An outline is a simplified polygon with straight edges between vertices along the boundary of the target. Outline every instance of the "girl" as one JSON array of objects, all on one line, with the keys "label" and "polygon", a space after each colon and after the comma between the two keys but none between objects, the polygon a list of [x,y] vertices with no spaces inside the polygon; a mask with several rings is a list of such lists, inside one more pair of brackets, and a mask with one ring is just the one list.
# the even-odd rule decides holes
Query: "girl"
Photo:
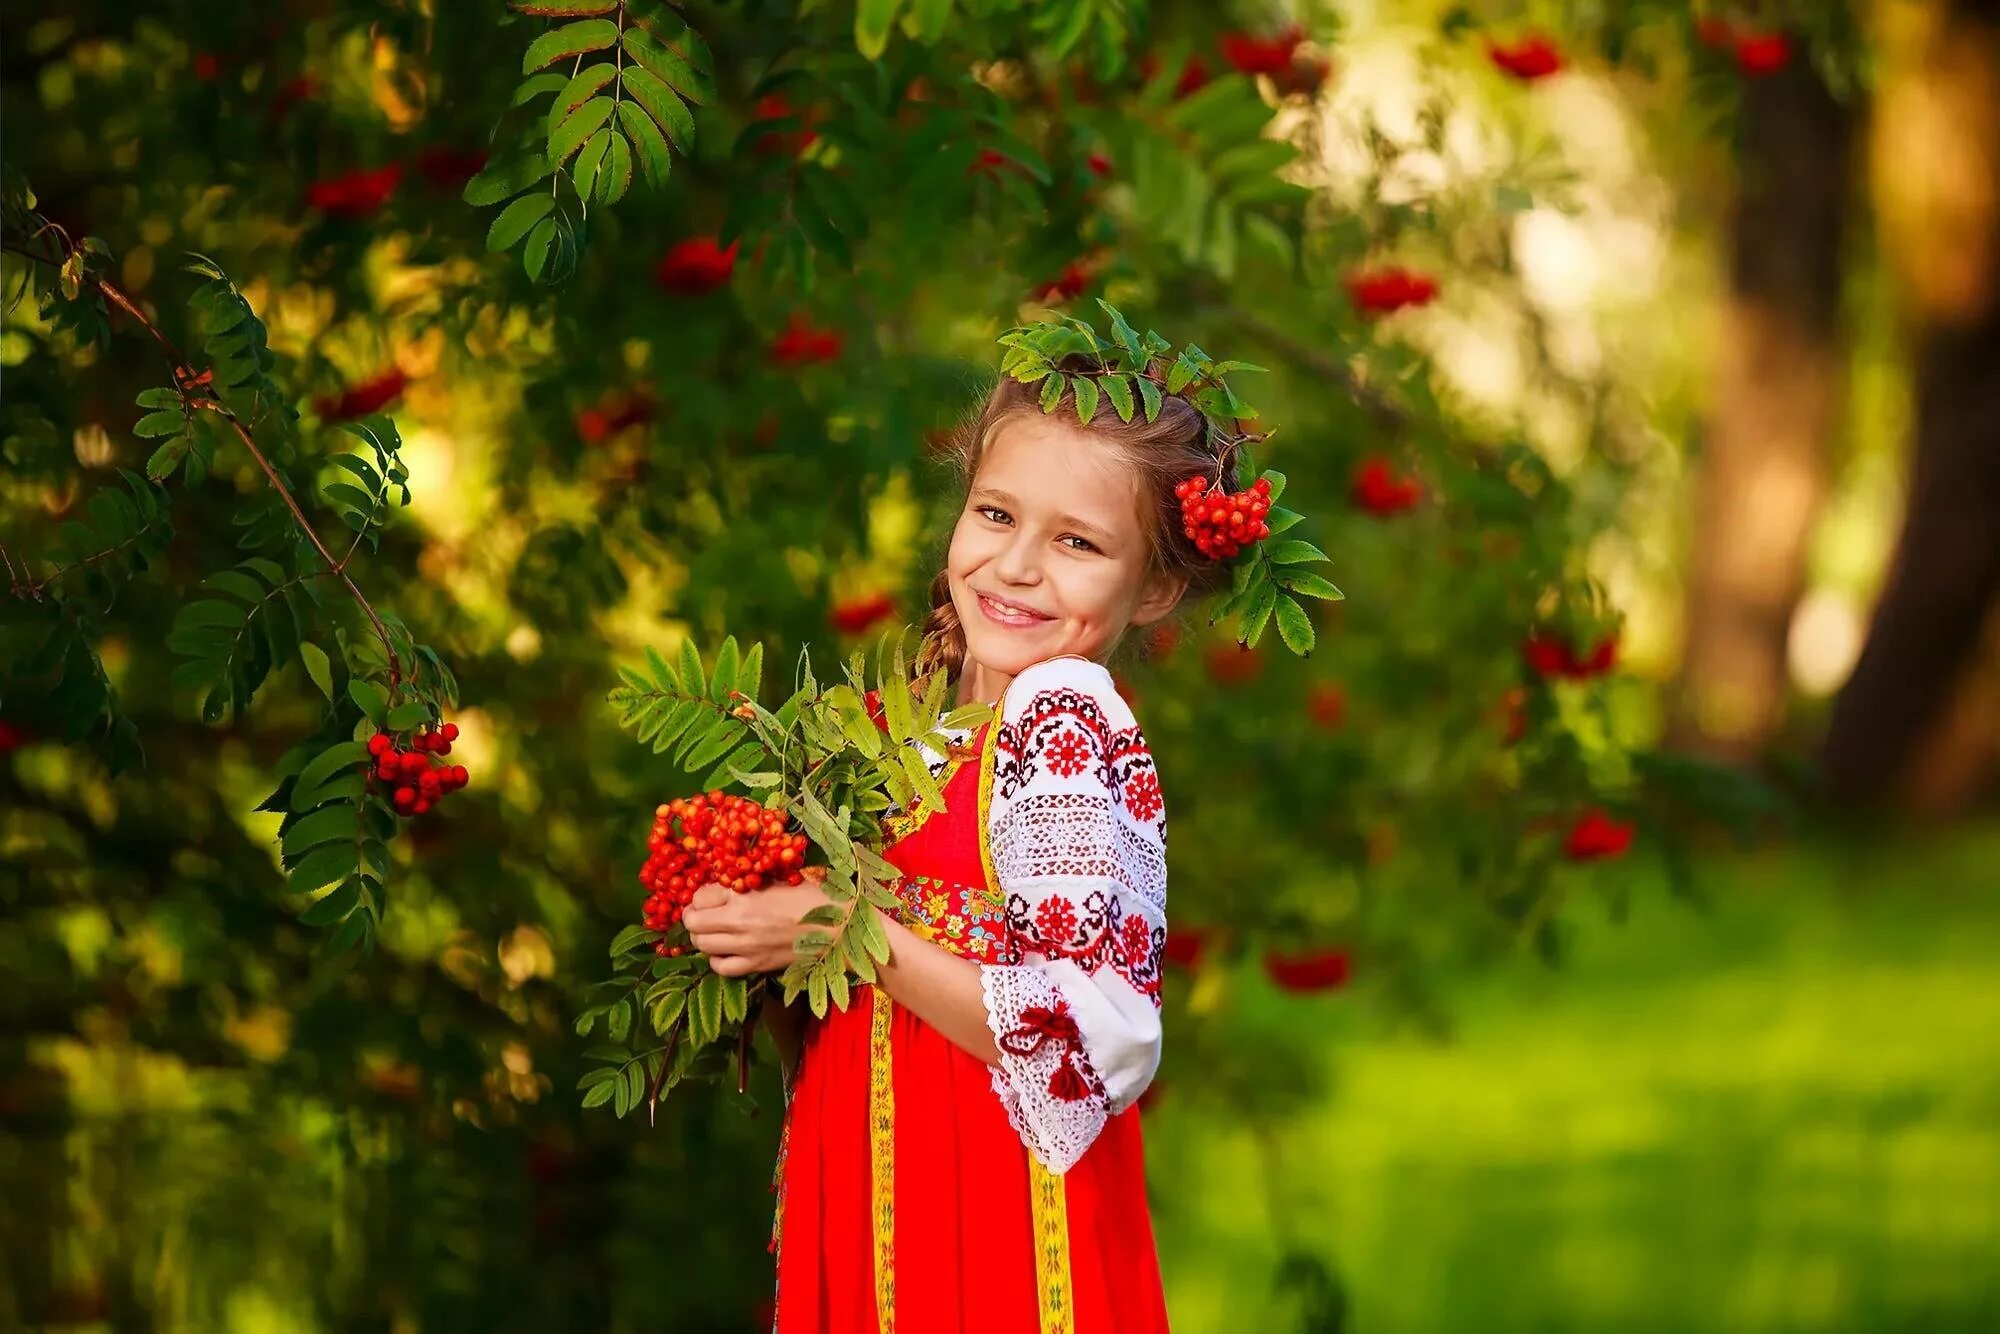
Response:
[{"label": "girl", "polygon": [[[921,663],[956,680],[958,703],[991,702],[996,716],[929,758],[944,790],[945,813],[891,820],[889,858],[905,875],[880,982],[806,1030],[790,1097],[779,1168],[777,1334],[1036,1334],[1148,1334],[1168,1328],[1144,1185],[1138,1100],[1160,1061],[1159,984],[1165,933],[1164,815],[1158,778],[1141,732],[1102,663],[1126,630],[1165,617],[1186,593],[1212,591],[1228,574],[1187,540],[1175,487],[1190,476],[1233,476],[1232,449],[1187,400],[1167,396],[1156,420],[1123,421],[1105,404],[1082,426],[1070,391],[1045,415],[1036,386],[1002,378],[962,443],[968,490],[934,594]],[[812,883],[745,895],[707,887],[684,915],[693,942],[723,974],[777,971],[791,962],[800,917],[825,899]]]}]

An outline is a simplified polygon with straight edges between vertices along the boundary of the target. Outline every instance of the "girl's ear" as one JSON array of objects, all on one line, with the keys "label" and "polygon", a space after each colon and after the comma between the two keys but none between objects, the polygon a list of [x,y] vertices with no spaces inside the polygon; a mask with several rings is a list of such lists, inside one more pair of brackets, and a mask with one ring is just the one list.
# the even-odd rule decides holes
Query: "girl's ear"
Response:
[{"label": "girl's ear", "polygon": [[1131,618],[1131,625],[1137,627],[1151,624],[1172,612],[1188,588],[1188,578],[1184,575],[1156,572],[1150,576]]}]

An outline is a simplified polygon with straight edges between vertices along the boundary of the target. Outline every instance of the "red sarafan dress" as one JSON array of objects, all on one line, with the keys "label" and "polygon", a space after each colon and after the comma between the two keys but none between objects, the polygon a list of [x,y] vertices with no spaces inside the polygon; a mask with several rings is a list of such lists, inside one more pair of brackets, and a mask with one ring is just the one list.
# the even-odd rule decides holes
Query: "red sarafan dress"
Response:
[{"label": "red sarafan dress", "polygon": [[1159,1064],[1159,976],[1165,939],[1164,815],[1156,771],[1140,730],[1103,666],[1066,656],[1035,665],[1011,682],[994,721],[964,735],[953,756],[931,756],[947,805],[943,813],[892,820],[887,856],[902,873],[900,918],[919,935],[980,966],[987,1015],[1003,1064],[990,1068],[874,987],[857,988],[851,1006],[809,1026],[789,1105],[778,1170],[776,1334],[1152,1334],[1168,1325],[1146,1194],[1138,1099]]}]

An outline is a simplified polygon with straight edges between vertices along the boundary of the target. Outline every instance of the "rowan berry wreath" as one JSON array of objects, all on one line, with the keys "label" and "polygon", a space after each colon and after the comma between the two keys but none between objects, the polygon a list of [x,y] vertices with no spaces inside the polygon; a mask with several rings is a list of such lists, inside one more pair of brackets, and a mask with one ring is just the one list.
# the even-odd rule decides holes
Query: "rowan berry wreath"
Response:
[{"label": "rowan berry wreath", "polygon": [[1176,487],[1186,539],[1202,557],[1231,564],[1231,594],[1211,613],[1210,624],[1240,612],[1238,640],[1245,648],[1254,646],[1274,618],[1282,641],[1294,654],[1310,654],[1317,636],[1298,597],[1338,600],[1341,590],[1309,566],[1329,559],[1316,545],[1299,539],[1268,541],[1301,521],[1303,516],[1278,504],[1287,483],[1283,473],[1259,470],[1249,447],[1273,434],[1246,429],[1259,413],[1240,399],[1225,377],[1264,369],[1243,361],[1216,361],[1194,343],[1178,350],[1156,331],[1137,332],[1116,308],[1099,298],[1112,330],[1108,339],[1086,320],[1071,316],[1019,326],[1001,336],[1001,373],[1025,384],[1041,384],[1039,404],[1047,415],[1059,411],[1067,393],[1081,422],[1088,425],[1106,401],[1125,423],[1141,412],[1148,422],[1156,421],[1166,396],[1178,397],[1203,413],[1216,461],[1213,473],[1187,477]]}]

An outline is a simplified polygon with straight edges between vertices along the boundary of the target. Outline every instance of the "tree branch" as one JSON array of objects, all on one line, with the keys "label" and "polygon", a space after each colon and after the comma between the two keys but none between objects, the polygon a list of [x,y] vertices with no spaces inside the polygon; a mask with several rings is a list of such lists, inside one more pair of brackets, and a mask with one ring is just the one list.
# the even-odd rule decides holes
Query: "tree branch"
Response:
[{"label": "tree branch", "polygon": [[[190,397],[189,390],[200,381],[189,360],[128,295],[101,274],[85,268],[81,279],[96,290],[111,304],[119,308],[151,336],[167,358],[177,388],[191,407],[212,411],[227,421],[328,567],[367,615],[387,655],[392,688],[403,680],[399,658],[385,626],[375,609],[344,569],[344,561],[336,560],[263,450],[258,446],[249,430],[232,409],[216,397]],[[10,242],[0,244],[0,248],[39,263],[58,266],[63,262]]]}]

